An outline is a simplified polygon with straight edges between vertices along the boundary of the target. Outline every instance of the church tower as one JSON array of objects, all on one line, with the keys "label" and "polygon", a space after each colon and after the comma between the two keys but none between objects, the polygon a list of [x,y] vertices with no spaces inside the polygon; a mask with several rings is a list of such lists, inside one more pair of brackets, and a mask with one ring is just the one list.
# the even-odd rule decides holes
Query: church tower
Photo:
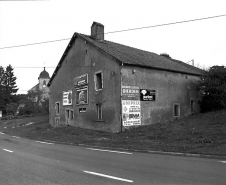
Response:
[{"label": "church tower", "polygon": [[45,66],[44,69],[40,74],[38,78],[39,82],[39,89],[41,90],[47,88],[47,85],[50,79],[49,74],[45,69]]},{"label": "church tower", "polygon": [[43,91],[43,95],[42,98],[49,98],[49,87],[48,89],[47,85],[50,79],[49,74],[45,69],[45,66],[44,69],[40,74],[38,78],[39,82],[39,89]]}]

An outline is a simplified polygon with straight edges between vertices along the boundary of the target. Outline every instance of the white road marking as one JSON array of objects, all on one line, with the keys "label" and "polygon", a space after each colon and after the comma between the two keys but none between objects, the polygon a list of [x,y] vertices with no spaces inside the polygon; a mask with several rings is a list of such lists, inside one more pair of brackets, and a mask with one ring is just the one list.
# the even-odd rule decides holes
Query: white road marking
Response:
[{"label": "white road marking", "polygon": [[15,138],[19,138],[21,137],[15,136],[11,136]]},{"label": "white road marking", "polygon": [[85,149],[94,150],[108,152],[117,153],[128,154],[132,154],[134,153],[125,152],[115,151],[107,150],[97,149],[91,148],[87,148]]},{"label": "white road marking", "polygon": [[36,141],[36,142],[46,144],[54,144],[52,143],[44,142],[40,141]]},{"label": "white road marking", "polygon": [[104,177],[113,179],[127,182],[134,182],[131,180],[125,179],[113,176],[103,174],[89,171],[83,171],[83,172],[95,175]]},{"label": "white road marking", "polygon": [[226,161],[219,161],[217,162],[226,163]]},{"label": "white road marking", "polygon": [[0,134],[6,134],[4,133],[0,132]]},{"label": "white road marking", "polygon": [[2,150],[12,153],[13,151],[5,149]]}]

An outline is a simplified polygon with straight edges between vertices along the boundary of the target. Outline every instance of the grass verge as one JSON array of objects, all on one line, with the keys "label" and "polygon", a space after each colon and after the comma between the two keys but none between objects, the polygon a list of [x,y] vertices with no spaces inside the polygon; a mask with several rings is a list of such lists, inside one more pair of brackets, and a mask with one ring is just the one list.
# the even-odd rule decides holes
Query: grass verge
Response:
[{"label": "grass verge", "polygon": [[48,122],[48,116],[40,116],[28,118],[11,120],[0,120],[0,131],[9,134],[26,138],[61,142],[71,144],[81,144],[105,147],[122,148],[127,149],[160,151],[169,152],[175,152],[204,154],[213,155],[226,156],[226,111],[211,112],[204,114],[198,114],[182,119],[167,123],[160,123],[147,126],[137,127],[118,133],[110,133],[106,132],[89,130],[75,127],[67,127],[69,126],[55,128],[51,127]]}]

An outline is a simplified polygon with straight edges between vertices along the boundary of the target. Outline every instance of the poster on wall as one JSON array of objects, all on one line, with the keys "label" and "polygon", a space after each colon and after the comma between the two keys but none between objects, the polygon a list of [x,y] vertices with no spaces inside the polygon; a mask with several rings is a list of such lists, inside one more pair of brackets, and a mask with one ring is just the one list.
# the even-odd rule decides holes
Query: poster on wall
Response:
[{"label": "poster on wall", "polygon": [[72,90],[65,92],[63,92],[63,106],[70,105],[72,105]]},{"label": "poster on wall", "polygon": [[86,108],[79,108],[79,113],[86,113]]},{"label": "poster on wall", "polygon": [[122,96],[122,100],[140,100],[140,91],[138,86],[122,86],[121,94]]},{"label": "poster on wall", "polygon": [[156,94],[155,90],[141,89],[140,90],[140,100],[143,101],[155,101],[155,98]]},{"label": "poster on wall", "polygon": [[84,86],[86,87],[78,88],[76,90],[76,105],[79,105],[88,104],[88,86]]},{"label": "poster on wall", "polygon": [[138,100],[122,100],[122,118],[123,126],[132,126],[141,125],[141,114],[140,101]]},{"label": "poster on wall", "polygon": [[84,74],[84,75],[79,76],[75,78],[74,79],[74,86],[76,87],[83,86],[88,84],[88,74]]}]

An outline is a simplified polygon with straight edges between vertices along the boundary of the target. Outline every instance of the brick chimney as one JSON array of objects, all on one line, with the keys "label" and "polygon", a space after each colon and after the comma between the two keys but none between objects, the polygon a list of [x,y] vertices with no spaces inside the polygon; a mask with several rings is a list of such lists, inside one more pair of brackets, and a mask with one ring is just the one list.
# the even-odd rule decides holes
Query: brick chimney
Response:
[{"label": "brick chimney", "polygon": [[104,25],[101,24],[96,22],[93,22],[92,26],[91,27],[91,35],[94,39],[99,40],[104,40]]}]

